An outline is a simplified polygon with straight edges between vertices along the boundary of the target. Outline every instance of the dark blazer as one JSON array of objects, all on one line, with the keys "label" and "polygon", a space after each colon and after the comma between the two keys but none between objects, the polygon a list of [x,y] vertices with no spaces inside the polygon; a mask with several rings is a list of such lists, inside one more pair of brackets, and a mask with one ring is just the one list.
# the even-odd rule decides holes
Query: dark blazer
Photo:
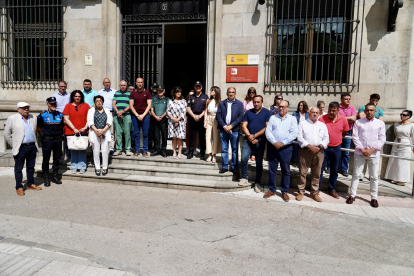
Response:
[{"label": "dark blazer", "polygon": [[[231,113],[231,123],[230,123],[233,127],[232,131],[235,132],[239,132],[244,113],[244,109],[243,104],[242,102],[236,99],[235,98],[235,102],[232,104]],[[216,119],[218,123],[218,129],[223,130],[223,129],[227,124],[226,125],[227,107],[227,98],[219,103],[218,108],[216,115]]]}]

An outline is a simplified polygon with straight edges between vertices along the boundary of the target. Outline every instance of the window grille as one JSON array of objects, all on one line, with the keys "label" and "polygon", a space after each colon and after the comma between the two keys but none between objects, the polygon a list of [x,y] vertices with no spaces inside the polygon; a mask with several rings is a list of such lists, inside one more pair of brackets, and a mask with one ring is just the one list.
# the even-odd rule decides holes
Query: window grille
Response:
[{"label": "window grille", "polygon": [[351,91],[356,85],[359,73],[360,56],[360,48],[362,33],[362,23],[358,15],[363,11],[363,7],[358,0],[273,0],[269,6],[268,20],[266,53],[265,72],[265,89],[269,91],[316,92],[338,92]]},{"label": "window grille", "polygon": [[64,7],[61,0],[0,0],[0,34],[1,36],[0,47],[1,74],[0,79],[3,87],[22,87],[55,88],[57,81],[63,79],[63,68],[65,59],[63,56],[63,41],[65,34],[63,31],[63,19]]}]

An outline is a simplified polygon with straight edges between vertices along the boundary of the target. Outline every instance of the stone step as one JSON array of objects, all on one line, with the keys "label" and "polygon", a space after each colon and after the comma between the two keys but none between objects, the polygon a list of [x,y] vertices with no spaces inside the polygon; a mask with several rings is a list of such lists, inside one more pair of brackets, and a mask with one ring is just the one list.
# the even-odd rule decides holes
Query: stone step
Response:
[{"label": "stone step", "polygon": [[[208,169],[186,168],[178,168],[166,166],[153,166],[138,164],[110,164],[108,167],[108,173],[128,173],[132,175],[139,175],[154,176],[176,178],[197,179],[206,180],[227,181],[231,181],[234,175],[230,172],[220,174],[218,169]],[[66,171],[70,170],[70,164],[61,164],[60,169]],[[94,166],[88,166],[88,171],[94,171]],[[37,167],[40,171],[41,165],[37,163]]]},{"label": "stone step", "polygon": [[221,158],[217,163],[207,162],[199,159],[199,157],[194,157],[191,159],[187,159],[186,155],[182,155],[181,159],[173,159],[169,156],[165,158],[160,156],[151,156],[148,158],[141,156],[137,157],[133,156],[126,156],[114,156],[110,157],[109,162],[111,164],[141,164],[151,166],[169,167],[180,168],[185,168],[208,169],[219,169],[219,165],[221,162]]},{"label": "stone step", "polygon": [[[58,172],[61,176],[62,180],[89,181],[99,183],[110,183],[127,185],[144,186],[164,188],[188,190],[208,192],[229,192],[250,189],[251,183],[241,186],[238,185],[238,181],[223,181],[198,179],[185,178],[153,176],[151,175],[138,175],[126,173],[109,173],[105,176],[96,176],[93,169],[81,174],[73,174],[69,171],[62,170]],[[43,177],[43,173],[38,167],[35,171],[37,177]],[[37,178],[36,180],[42,181]]]}]

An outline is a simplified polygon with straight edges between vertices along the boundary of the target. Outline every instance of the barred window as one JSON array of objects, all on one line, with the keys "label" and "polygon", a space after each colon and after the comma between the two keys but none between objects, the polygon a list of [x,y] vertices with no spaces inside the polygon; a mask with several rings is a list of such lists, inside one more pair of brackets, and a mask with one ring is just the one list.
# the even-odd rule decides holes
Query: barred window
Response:
[{"label": "barred window", "polygon": [[265,84],[269,91],[277,87],[281,87],[295,91],[302,89],[306,91],[327,91],[331,88],[344,88],[350,90],[355,86],[356,67],[359,48],[358,42],[361,38],[361,23],[358,18],[359,6],[358,0],[274,0],[270,14],[272,24],[268,25],[267,36]]},{"label": "barred window", "polygon": [[0,20],[0,34],[2,38],[0,45],[1,75],[1,82],[3,87],[12,87],[22,85],[29,86],[35,86],[45,88],[54,88],[57,81],[63,78],[63,67],[64,63],[63,50],[63,41],[64,37],[63,26],[63,15],[64,7],[61,0],[0,0],[1,17]]}]

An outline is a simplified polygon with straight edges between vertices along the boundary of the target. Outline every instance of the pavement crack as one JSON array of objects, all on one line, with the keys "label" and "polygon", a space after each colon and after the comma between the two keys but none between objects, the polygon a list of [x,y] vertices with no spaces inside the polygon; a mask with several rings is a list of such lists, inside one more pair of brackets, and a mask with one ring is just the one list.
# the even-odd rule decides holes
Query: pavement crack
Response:
[{"label": "pavement crack", "polygon": [[227,239],[235,237],[237,235],[231,235],[224,237],[224,238],[212,241],[210,242],[213,243]]}]

